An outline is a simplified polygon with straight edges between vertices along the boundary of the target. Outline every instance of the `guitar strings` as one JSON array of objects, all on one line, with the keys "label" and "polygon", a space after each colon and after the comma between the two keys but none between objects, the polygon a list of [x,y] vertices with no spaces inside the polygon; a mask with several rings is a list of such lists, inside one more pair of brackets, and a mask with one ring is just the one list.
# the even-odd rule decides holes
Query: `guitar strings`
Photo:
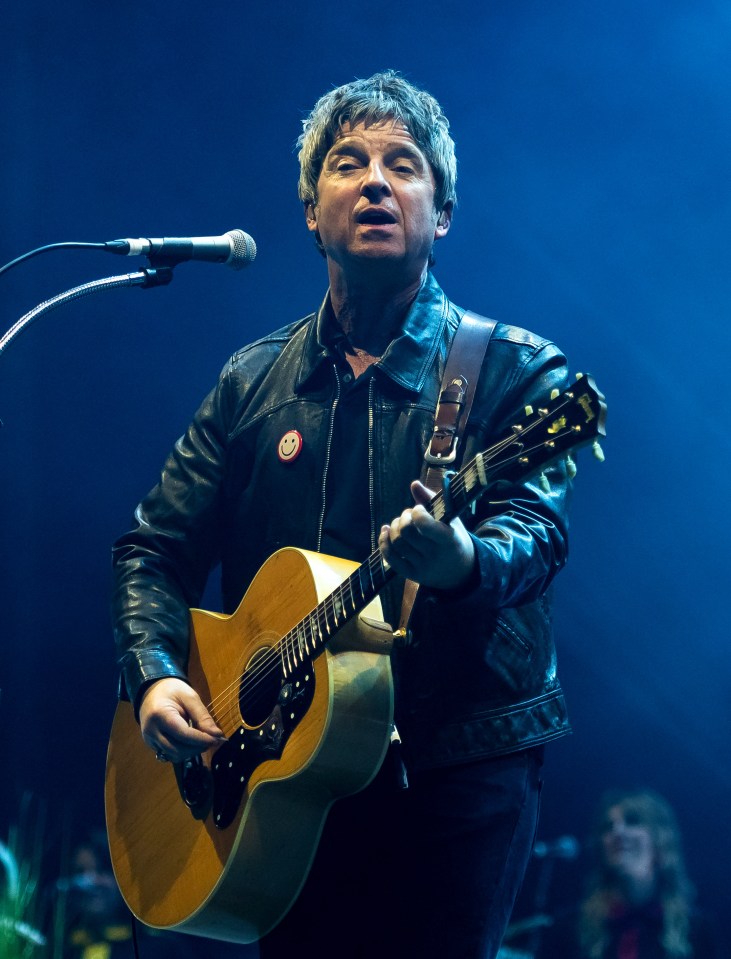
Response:
[{"label": "guitar strings", "polygon": [[[373,571],[376,565],[385,573],[380,553],[377,549],[369,558],[263,655],[260,661],[218,694],[207,707],[213,716],[222,708],[219,725],[233,714],[238,725],[238,705],[261,689],[281,663],[283,676],[287,668],[291,672],[304,662],[301,635],[304,631],[304,645],[306,651],[308,634],[315,653],[321,652],[331,633],[329,627],[330,617],[334,620],[336,631],[340,628],[339,617],[347,621],[351,613],[344,610],[345,589],[350,589],[351,604],[356,608],[353,580],[363,569],[367,569],[373,587]],[[482,454],[483,460],[490,464],[492,470],[506,465],[522,456],[528,455],[541,447],[543,443],[527,448],[522,444],[519,451],[497,464],[493,462],[499,454],[544,422],[544,417],[525,427],[520,434],[507,437]],[[458,495],[475,488],[475,479],[478,473],[474,459],[452,479],[451,490]],[[431,503],[432,509],[444,500],[443,491],[438,491]],[[568,429],[551,437],[556,441],[572,431]],[[552,411],[553,416],[560,411],[560,406]],[[317,635],[312,630],[316,623]],[[322,617],[326,626],[323,632]],[[319,640],[321,649],[316,648]]]},{"label": "guitar strings", "polygon": [[[357,574],[359,581],[361,569],[367,570],[374,597],[377,592],[374,573],[380,571],[380,577],[384,578],[386,574],[379,551],[375,551],[370,557],[289,631],[246,673],[219,693],[207,707],[213,716],[220,708],[228,711],[221,713],[221,720],[230,715],[232,707],[236,713],[236,705],[257,691],[281,665],[284,674],[286,661],[291,672],[304,662],[301,641],[297,638],[305,631],[305,649],[308,644],[313,648],[307,655],[320,652],[317,648],[318,644],[323,648],[329,636],[343,625],[338,619],[346,619],[352,614],[345,609],[346,591],[350,591],[350,604],[357,610],[353,582]],[[335,631],[329,626],[334,620]],[[365,595],[361,595],[361,600],[367,602]]]}]

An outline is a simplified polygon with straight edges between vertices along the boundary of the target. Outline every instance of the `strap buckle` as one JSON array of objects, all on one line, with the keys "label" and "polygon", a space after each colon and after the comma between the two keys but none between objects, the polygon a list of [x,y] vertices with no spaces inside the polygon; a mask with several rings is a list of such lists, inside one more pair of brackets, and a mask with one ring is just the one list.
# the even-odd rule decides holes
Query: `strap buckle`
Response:
[{"label": "strap buckle", "polygon": [[435,414],[433,431],[429,446],[424,455],[425,462],[432,466],[447,466],[456,460],[459,437],[458,428],[460,417],[465,404],[465,400],[468,384],[464,376],[460,375],[452,379],[440,395]]}]

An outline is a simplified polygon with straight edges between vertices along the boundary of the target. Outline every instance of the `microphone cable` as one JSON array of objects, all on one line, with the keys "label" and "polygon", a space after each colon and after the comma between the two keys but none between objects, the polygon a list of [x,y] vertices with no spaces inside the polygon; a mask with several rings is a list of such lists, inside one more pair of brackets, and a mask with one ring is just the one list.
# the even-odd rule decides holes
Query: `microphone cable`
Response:
[{"label": "microphone cable", "polygon": [[105,243],[84,242],[70,242],[59,242],[46,245],[27,252],[6,264],[0,268],[0,275],[8,271],[15,266],[39,254],[50,250],[62,248],[71,249],[99,249],[103,250],[107,247]]}]

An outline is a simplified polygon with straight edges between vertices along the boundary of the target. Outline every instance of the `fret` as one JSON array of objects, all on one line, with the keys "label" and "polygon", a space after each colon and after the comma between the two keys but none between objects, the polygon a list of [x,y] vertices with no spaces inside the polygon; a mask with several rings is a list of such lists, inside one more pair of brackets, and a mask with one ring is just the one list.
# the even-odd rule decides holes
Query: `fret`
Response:
[{"label": "fret", "polygon": [[366,602],[367,590],[369,583],[364,580],[364,575],[368,575],[370,580],[368,565],[369,564],[365,563],[360,565],[353,575],[357,575],[358,581],[358,586],[360,594],[360,600],[364,605]]},{"label": "fret", "polygon": [[356,596],[353,590],[353,586],[354,574],[346,580],[346,585],[349,591],[350,595],[350,603],[352,607],[353,612],[357,612]]},{"label": "fret", "polygon": [[290,674],[292,670],[292,665],[287,654],[289,648],[290,642],[289,638],[290,634],[286,634],[279,643],[279,650],[282,663],[282,672],[285,677]]},{"label": "fret", "polygon": [[469,500],[471,498],[470,495],[474,489],[476,484],[476,474],[473,468],[473,461],[464,469],[464,478],[465,498]]},{"label": "fret", "polygon": [[332,610],[335,626],[337,629],[341,624],[338,617],[343,615],[343,605],[341,597],[342,589],[340,587],[334,591],[332,595]]},{"label": "fret", "polygon": [[304,626],[301,622],[296,628],[297,649],[299,654],[299,658],[300,664],[304,659],[305,643],[304,630]]},{"label": "fret", "polygon": [[341,624],[338,617],[342,610],[342,604],[337,595],[340,591],[339,588],[334,592],[324,601],[323,608],[325,624],[329,636],[338,630]]},{"label": "fret", "polygon": [[387,567],[379,550],[377,553],[373,554],[377,564],[376,569],[377,575],[377,585],[374,586],[376,592],[378,592],[387,582],[389,578],[393,575],[391,570]]},{"label": "fret", "polygon": [[367,561],[370,590],[369,588],[369,598],[375,595],[381,590],[383,583],[382,564],[382,559],[379,549],[371,555]]},{"label": "fret", "polygon": [[310,645],[312,638],[312,614],[310,613],[302,623],[302,628],[304,639],[304,650],[307,656],[311,656],[311,650]]}]

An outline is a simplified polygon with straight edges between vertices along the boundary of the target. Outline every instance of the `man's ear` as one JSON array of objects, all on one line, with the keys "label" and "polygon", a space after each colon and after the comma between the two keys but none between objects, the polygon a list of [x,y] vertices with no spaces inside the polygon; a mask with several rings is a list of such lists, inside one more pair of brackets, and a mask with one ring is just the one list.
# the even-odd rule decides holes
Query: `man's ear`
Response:
[{"label": "man's ear", "polygon": [[438,216],[435,228],[435,240],[444,237],[450,229],[452,219],[453,207],[453,203],[448,201]]},{"label": "man's ear", "polygon": [[315,203],[309,200],[304,202],[304,209],[307,226],[309,230],[313,232],[317,230],[317,220]]}]

